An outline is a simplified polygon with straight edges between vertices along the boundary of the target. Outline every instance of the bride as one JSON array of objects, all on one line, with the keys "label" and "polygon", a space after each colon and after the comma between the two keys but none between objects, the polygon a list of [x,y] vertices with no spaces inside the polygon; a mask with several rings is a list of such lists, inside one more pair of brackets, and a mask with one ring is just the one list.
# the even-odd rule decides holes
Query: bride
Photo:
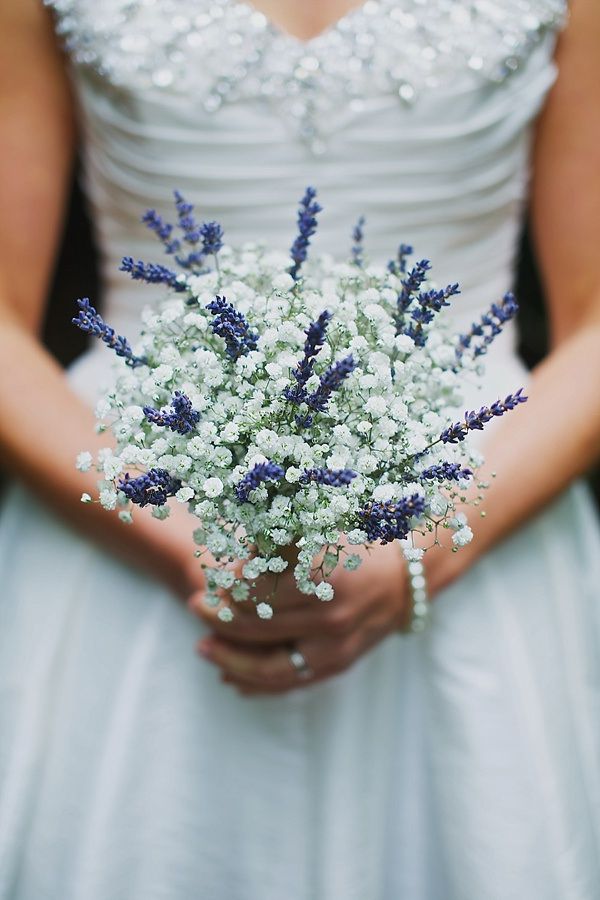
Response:
[{"label": "bride", "polygon": [[[0,518],[0,897],[4,900],[187,900],[198,897],[214,900],[591,900],[600,894],[600,535],[587,493],[577,479],[593,461],[600,439],[599,89],[600,6],[593,0],[573,0],[567,25],[564,0],[304,0],[254,0],[46,0],[7,0],[0,9],[1,214],[0,221],[0,442],[3,464],[15,477]],[[433,260],[438,282],[462,281],[455,323],[461,329],[508,289],[523,206],[528,194],[554,338],[552,353],[529,377],[518,361],[510,328],[488,355],[483,397],[490,400],[527,382],[528,403],[490,431],[484,447],[491,484],[473,544],[454,556],[446,548],[426,554],[426,577],[434,611],[428,632],[405,637],[397,629],[411,617],[406,575],[396,546],[377,547],[357,573],[336,576],[336,602],[322,605],[287,593],[271,623],[242,616],[226,627],[202,604],[202,581],[185,512],[164,523],[140,516],[129,530],[104,510],[79,503],[83,490],[95,494],[94,478],[74,470],[76,454],[100,446],[91,410],[108,358],[94,347],[65,376],[38,342],[46,289],[59,236],[76,129],[80,128],[85,156],[85,184],[102,254],[106,319],[131,338],[149,295],[117,272],[123,254],[152,259],[156,249],[138,216],[149,205],[166,216],[175,187],[196,203],[202,218],[220,220],[232,245],[259,238],[284,249],[293,240],[293,207],[306,184],[316,184],[325,209],[316,249],[343,255],[348,227],[364,212],[371,259],[384,262],[402,239]]]}]

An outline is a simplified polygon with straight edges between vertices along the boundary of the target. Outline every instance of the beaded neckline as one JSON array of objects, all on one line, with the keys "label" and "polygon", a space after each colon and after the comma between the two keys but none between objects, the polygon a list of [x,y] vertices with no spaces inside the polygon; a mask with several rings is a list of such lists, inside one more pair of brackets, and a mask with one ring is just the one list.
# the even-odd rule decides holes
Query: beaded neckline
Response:
[{"label": "beaded neckline", "polygon": [[522,67],[533,48],[550,30],[560,28],[566,12],[566,0],[422,0],[366,0],[306,42],[280,29],[246,0],[102,0],[42,0],[56,12],[57,28],[75,65],[120,89],[157,91],[185,95],[211,113],[238,101],[267,102],[276,107],[281,119],[293,125],[299,138],[315,153],[320,153],[341,109],[355,113],[368,98],[395,95],[400,103],[412,106],[425,91],[463,84],[501,83]]}]

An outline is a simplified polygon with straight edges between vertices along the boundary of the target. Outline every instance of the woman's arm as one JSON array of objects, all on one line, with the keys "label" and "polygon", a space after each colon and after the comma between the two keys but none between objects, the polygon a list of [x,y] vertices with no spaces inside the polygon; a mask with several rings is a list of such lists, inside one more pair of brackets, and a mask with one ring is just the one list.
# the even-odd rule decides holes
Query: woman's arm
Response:
[{"label": "woman's arm", "polygon": [[[553,338],[552,352],[534,371],[527,389],[529,402],[496,423],[485,448],[486,471],[497,473],[484,497],[486,517],[477,520],[472,544],[453,555],[447,547],[431,549],[424,557],[431,596],[458,578],[486,552],[539,511],[594,462],[600,448],[600,58],[600,4],[595,0],[573,0],[571,21],[560,41],[557,57],[560,74],[538,125],[533,167],[532,211],[536,242],[547,293]],[[239,621],[223,627],[204,610],[201,615],[211,623],[217,635],[202,642],[201,651],[221,667],[227,679],[246,692],[278,692],[312,682],[297,682],[284,645],[267,651],[259,646],[260,639],[296,643],[319,678],[343,670],[376,641],[395,628],[406,614],[407,596],[397,548],[375,547],[367,562],[356,573],[335,573],[336,597],[332,604],[314,605],[314,599],[281,611],[268,623]],[[239,645],[245,640],[254,645],[245,649]]]},{"label": "woman's arm", "polygon": [[558,78],[538,124],[534,149],[531,209],[535,243],[542,273],[551,327],[552,351],[534,370],[527,391],[529,402],[498,423],[484,449],[487,471],[497,473],[484,497],[486,519],[477,520],[473,544],[449,558],[442,552],[428,554],[428,577],[433,593],[461,575],[475,560],[555,498],[574,479],[585,472],[597,459],[600,449],[600,59],[600,6],[596,0],[573,0],[570,22],[557,47]]},{"label": "woman's arm", "polygon": [[93,414],[69,387],[61,369],[41,345],[38,337],[43,318],[45,296],[60,234],[72,164],[74,137],[72,100],[62,58],[57,50],[50,19],[39,0],[15,0],[0,6],[0,194],[2,201],[0,220],[0,456],[3,466],[26,482],[31,489],[72,524],[132,562],[145,567],[183,594],[202,584],[199,568],[192,563],[191,525],[158,522],[149,516],[138,516],[135,526],[127,527],[99,507],[82,506],[80,499],[82,492],[97,493],[94,474],[83,475],[74,469],[75,456],[83,449],[97,450],[107,441],[95,436]]}]

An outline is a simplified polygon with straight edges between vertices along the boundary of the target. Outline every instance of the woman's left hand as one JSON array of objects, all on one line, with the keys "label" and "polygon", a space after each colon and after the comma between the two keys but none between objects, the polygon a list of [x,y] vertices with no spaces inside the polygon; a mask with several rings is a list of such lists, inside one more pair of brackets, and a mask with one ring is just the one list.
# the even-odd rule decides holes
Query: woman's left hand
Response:
[{"label": "woman's left hand", "polygon": [[[204,605],[202,594],[193,595],[189,606],[210,626],[213,633],[200,641],[198,649],[202,656],[221,668],[223,680],[235,686],[244,694],[275,694],[306,686],[340,673],[353,664],[358,658],[388,635],[404,627],[411,616],[405,563],[397,545],[377,546],[368,549],[351,548],[362,556],[363,562],[357,571],[348,571],[340,564],[328,579],[336,591],[332,602],[321,601],[314,596],[301,595],[295,587],[291,570],[278,585],[272,620],[259,620],[253,602],[231,603],[236,618],[224,624],[213,610]],[[299,673],[292,664],[290,654],[294,650],[301,652],[310,673]]]}]

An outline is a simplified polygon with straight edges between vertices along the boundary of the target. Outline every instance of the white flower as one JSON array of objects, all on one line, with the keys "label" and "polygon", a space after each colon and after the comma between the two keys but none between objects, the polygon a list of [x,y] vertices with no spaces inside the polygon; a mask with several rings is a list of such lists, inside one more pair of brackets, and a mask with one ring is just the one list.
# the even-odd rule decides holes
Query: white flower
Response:
[{"label": "white flower", "polygon": [[103,419],[110,413],[111,409],[111,404],[105,399],[101,399],[97,402],[95,410],[95,414],[98,419]]},{"label": "white flower", "polygon": [[268,568],[270,572],[276,573],[280,573],[284,571],[288,566],[288,562],[281,557],[274,557],[269,560],[268,564]]},{"label": "white flower", "polygon": [[455,532],[452,537],[453,544],[457,547],[463,547],[470,543],[473,537],[473,533],[471,529],[467,524]]},{"label": "white flower", "polygon": [[295,283],[294,278],[286,272],[287,273],[282,273],[275,277],[272,282],[272,285],[275,290],[282,291],[287,291],[291,290]]},{"label": "white flower", "polygon": [[142,408],[138,405],[131,405],[126,408],[123,412],[123,418],[127,421],[133,424],[138,424],[144,420],[145,416]]},{"label": "white flower", "polygon": [[235,574],[231,570],[225,569],[219,569],[213,572],[214,581],[217,586],[228,590],[234,584],[235,578]]},{"label": "white flower", "polygon": [[194,495],[194,491],[189,487],[182,487],[176,492],[175,497],[176,500],[181,503],[187,503]]},{"label": "white flower", "polygon": [[224,441],[228,443],[232,442],[236,442],[239,438],[239,426],[234,422],[227,422],[223,427],[221,432],[221,436]]},{"label": "white flower", "polygon": [[232,621],[234,617],[232,610],[228,607],[223,607],[218,611],[217,615],[220,620],[225,623],[228,623]]},{"label": "white flower", "polygon": [[133,517],[130,511],[126,510],[121,510],[118,514],[118,518],[125,524],[133,524]]},{"label": "white flower", "polygon": [[350,554],[346,559],[344,563],[344,568],[350,571],[353,571],[359,568],[362,563],[362,558],[357,554]]},{"label": "white flower", "polygon": [[105,459],[103,467],[104,476],[109,480],[114,480],[123,470],[123,465],[120,458],[111,456]]},{"label": "white flower", "polygon": [[396,336],[395,341],[395,345],[397,350],[402,353],[410,353],[414,348],[414,342],[409,336],[401,334]]},{"label": "white flower", "polygon": [[359,529],[355,529],[348,532],[347,537],[348,543],[352,545],[360,545],[364,544],[368,541],[368,537],[367,533]]},{"label": "white flower", "polygon": [[248,598],[250,590],[248,585],[244,582],[236,582],[231,590],[231,595],[235,602],[243,602]]},{"label": "white flower", "polygon": [[81,502],[86,504],[91,503],[93,502],[92,498],[89,493],[84,492],[81,496]]},{"label": "white flower", "polygon": [[112,488],[103,488],[100,492],[99,499],[102,506],[107,510],[115,510],[117,503],[117,492]]},{"label": "white flower", "polygon": [[453,529],[458,530],[467,525],[467,519],[466,515],[462,512],[458,512],[451,518],[448,521],[449,526]]},{"label": "white flower", "polygon": [[162,364],[152,370],[151,376],[156,385],[163,385],[170,381],[173,377],[174,372],[172,366],[166,364]]},{"label": "white flower", "polygon": [[403,542],[403,554],[405,558],[408,562],[414,562],[419,561],[423,558],[424,554],[424,549],[418,548],[413,547],[405,542]]},{"label": "white flower", "polygon": [[441,493],[437,492],[429,497],[428,503],[431,513],[435,516],[444,516],[448,508],[448,501]]},{"label": "white flower", "polygon": [[369,399],[365,405],[365,411],[372,416],[379,417],[384,415],[387,411],[387,403],[383,396],[374,396],[369,398]]},{"label": "white flower", "polygon": [[86,451],[79,453],[76,459],[76,467],[79,471],[83,472],[87,472],[91,467],[93,459],[91,453]]},{"label": "white flower", "polygon": [[224,487],[223,483],[219,477],[210,477],[203,484],[203,489],[208,498],[215,498],[222,494]]},{"label": "white flower", "polygon": [[316,586],[315,592],[314,592],[318,599],[322,601],[329,601],[333,598],[334,594],[334,590],[331,584],[324,581]]},{"label": "white flower", "polygon": [[273,609],[268,603],[264,602],[259,602],[256,607],[256,611],[258,615],[261,619],[267,620],[272,618],[273,614]]}]

